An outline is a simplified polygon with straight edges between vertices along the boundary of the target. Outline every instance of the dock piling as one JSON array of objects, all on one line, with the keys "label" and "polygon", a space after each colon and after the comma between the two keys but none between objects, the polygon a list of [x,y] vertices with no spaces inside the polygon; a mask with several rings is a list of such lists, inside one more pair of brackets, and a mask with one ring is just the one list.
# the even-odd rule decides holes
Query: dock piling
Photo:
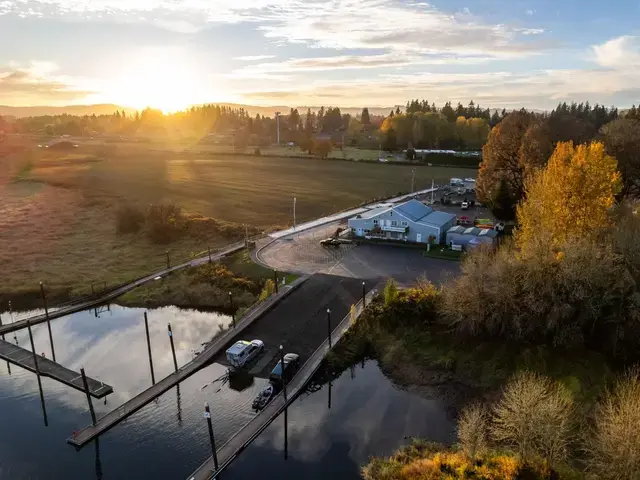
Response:
[{"label": "dock piling", "polygon": [[[7,361],[7,367],[9,375],[11,375],[11,369],[9,361]],[[3,333],[1,337],[3,341],[5,340],[5,336]],[[0,318],[0,326],[1,328],[2,324],[3,326],[1,316]]]},{"label": "dock piling", "polygon": [[218,461],[215,440],[213,430],[209,404],[205,402],[205,411],[204,416],[207,420],[208,430],[213,459],[214,461],[215,471],[214,473],[218,471],[219,466]]},{"label": "dock piling", "polygon": [[87,399],[92,420],[92,425],[96,426],[95,425],[97,421],[91,398],[90,392],[84,368],[82,367],[80,370],[82,376],[83,384]]},{"label": "dock piling", "polygon": [[277,295],[278,293],[278,277],[277,272],[274,268],[273,272],[274,274],[275,292]]},{"label": "dock piling", "polygon": [[45,402],[40,374],[38,363],[38,357],[36,353],[34,343],[32,331],[31,324],[28,320],[27,325],[33,357],[36,373],[39,390],[41,405],[43,412],[45,426],[48,426],[48,420]]},{"label": "dock piling", "polygon": [[170,269],[170,263],[169,250],[166,250],[166,257],[167,269]]},{"label": "dock piling", "polygon": [[328,386],[328,407],[329,411],[331,409],[332,391],[332,383],[333,382],[329,381]]},{"label": "dock piling", "polygon": [[284,412],[284,457],[286,461],[288,458],[288,407],[285,407]]},{"label": "dock piling", "polygon": [[175,372],[179,371],[178,370],[177,361],[176,357],[175,350],[173,335],[171,325],[172,324],[168,323],[168,336],[169,336],[172,353],[174,365]]},{"label": "dock piling", "polygon": [[365,281],[363,281],[362,284],[362,295],[363,309],[366,305],[366,296]]},{"label": "dock piling", "polygon": [[40,289],[45,311],[45,316],[47,325],[53,361],[55,362],[56,358],[53,340],[51,327],[49,318],[47,301],[45,292],[43,282],[40,282]]},{"label": "dock piling", "polygon": [[152,357],[152,353],[150,341],[149,327],[148,324],[147,312],[144,312],[144,321],[145,325],[146,337],[148,349],[148,353],[150,368],[151,373],[152,385],[155,385],[155,379],[153,363]]},{"label": "dock piling", "polygon": [[285,402],[286,404],[287,399],[286,380],[285,371],[284,356],[283,352],[284,350],[282,345],[279,346],[279,347],[281,366],[282,377],[283,389],[283,394]]},{"label": "dock piling", "polygon": [[232,319],[232,323],[234,330],[236,327],[235,316],[232,293],[231,291],[228,292],[230,304],[230,308]]},{"label": "dock piling", "polygon": [[331,310],[327,308],[327,325],[328,333],[327,331],[328,337],[329,349],[333,348],[332,347],[332,345],[331,332],[332,332],[331,327]]}]

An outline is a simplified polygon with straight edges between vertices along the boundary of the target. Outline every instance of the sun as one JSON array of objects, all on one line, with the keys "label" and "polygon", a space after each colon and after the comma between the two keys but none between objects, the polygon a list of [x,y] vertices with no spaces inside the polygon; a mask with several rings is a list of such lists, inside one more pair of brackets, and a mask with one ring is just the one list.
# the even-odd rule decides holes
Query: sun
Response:
[{"label": "sun", "polygon": [[206,76],[198,72],[197,68],[184,56],[171,49],[146,49],[124,64],[115,77],[109,81],[104,96],[110,98],[116,103],[132,107],[140,110],[149,107],[161,110],[165,113],[170,113],[185,109],[191,105],[206,102],[207,93]]}]

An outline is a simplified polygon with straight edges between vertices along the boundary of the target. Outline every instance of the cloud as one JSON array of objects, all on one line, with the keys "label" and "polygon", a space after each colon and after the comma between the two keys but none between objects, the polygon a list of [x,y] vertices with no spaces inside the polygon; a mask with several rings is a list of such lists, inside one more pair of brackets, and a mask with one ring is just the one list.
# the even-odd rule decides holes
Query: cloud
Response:
[{"label": "cloud", "polygon": [[94,92],[74,86],[67,78],[51,75],[57,70],[57,66],[50,62],[32,62],[26,66],[17,66],[12,62],[12,66],[0,67],[0,103],[8,105],[41,104],[67,102],[71,102],[85,97]]},{"label": "cloud", "polygon": [[551,41],[539,42],[524,38],[544,33],[543,29],[522,29],[500,24],[486,24],[466,11],[460,14],[447,14],[427,4],[421,3],[406,4],[396,0],[345,0],[340,2],[321,0],[314,2],[300,2],[282,5],[273,21],[260,27],[267,37],[317,47],[340,49],[384,49],[407,53],[423,53],[455,55],[459,57],[480,55],[501,58],[535,54],[555,46]]},{"label": "cloud", "polygon": [[528,16],[533,16],[536,12],[536,11],[532,9],[529,9],[525,11],[525,14]]},{"label": "cloud", "polygon": [[598,64],[603,67],[618,69],[624,69],[632,67],[640,68],[640,37],[628,36],[619,36],[600,45],[596,45],[592,47],[592,56],[594,61]]},{"label": "cloud", "polygon": [[247,61],[256,61],[268,59],[276,57],[273,55],[247,55],[249,56],[245,56],[235,57],[234,60]]},{"label": "cloud", "polygon": [[564,69],[560,70],[539,70],[522,73],[503,72],[458,74],[425,72],[416,74],[399,74],[345,81],[337,80],[333,81],[321,80],[308,83],[304,88],[296,90],[285,86],[275,91],[255,89],[242,92],[242,96],[263,104],[268,104],[272,99],[297,104],[333,104],[355,106],[384,106],[404,103],[407,98],[427,98],[441,107],[446,101],[467,103],[471,99],[484,106],[512,108],[551,108],[561,101],[583,101],[588,98],[592,103],[611,104],[615,98],[631,104],[640,84],[640,70],[621,71],[598,69],[583,70]]}]

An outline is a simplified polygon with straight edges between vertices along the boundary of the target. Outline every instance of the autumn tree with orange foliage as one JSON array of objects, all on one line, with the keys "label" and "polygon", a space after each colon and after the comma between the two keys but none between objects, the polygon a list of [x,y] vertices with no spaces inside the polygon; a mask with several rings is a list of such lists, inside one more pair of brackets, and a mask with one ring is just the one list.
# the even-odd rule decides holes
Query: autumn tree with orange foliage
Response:
[{"label": "autumn tree with orange foliage", "polygon": [[534,175],[526,184],[526,200],[517,207],[519,227],[516,233],[516,243],[523,257],[529,256],[543,249],[559,250],[569,239],[590,237],[611,226],[612,222],[610,212],[615,202],[615,197],[622,187],[621,176],[617,169],[617,160],[606,153],[604,145],[598,142],[574,147],[573,142],[562,142],[557,145],[545,169]]},{"label": "autumn tree with orange foliage", "polygon": [[[501,219],[510,220],[514,218],[516,205],[524,198],[526,179],[538,169],[544,166],[552,150],[552,145],[545,125],[534,115],[527,112],[521,111],[509,114],[495,127],[490,132],[487,143],[483,146],[483,160],[481,164],[476,184],[478,199],[489,206],[497,216],[499,211]],[[506,185],[507,191],[503,191]]]}]

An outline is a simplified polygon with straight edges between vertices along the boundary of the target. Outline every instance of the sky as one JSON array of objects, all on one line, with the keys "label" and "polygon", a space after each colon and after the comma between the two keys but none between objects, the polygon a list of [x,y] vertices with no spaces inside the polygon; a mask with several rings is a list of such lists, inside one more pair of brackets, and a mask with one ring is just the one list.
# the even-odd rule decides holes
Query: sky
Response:
[{"label": "sky", "polygon": [[436,0],[430,3],[404,0],[0,0],[0,104],[15,106],[114,103],[135,108],[153,107],[171,111],[206,102],[229,102],[262,105],[370,107],[400,105],[413,98],[424,98],[441,106],[446,101],[467,103],[472,99],[483,107],[548,109],[563,101],[587,101],[626,108],[640,101],[640,0]]}]

